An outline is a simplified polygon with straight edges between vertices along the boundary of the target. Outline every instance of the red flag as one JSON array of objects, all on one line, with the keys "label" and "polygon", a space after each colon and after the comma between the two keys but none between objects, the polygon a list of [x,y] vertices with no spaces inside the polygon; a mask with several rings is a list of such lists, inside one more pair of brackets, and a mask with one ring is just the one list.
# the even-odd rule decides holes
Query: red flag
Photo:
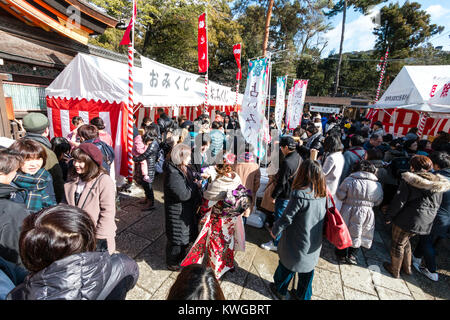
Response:
[{"label": "red flag", "polygon": [[237,44],[233,46],[233,51],[237,64],[239,70],[236,76],[236,80],[240,80],[242,79],[241,64],[241,44]]},{"label": "red flag", "polygon": [[132,42],[130,38],[130,34],[134,25],[135,20],[136,18],[137,10],[136,1],[133,1],[133,8],[134,8],[132,17],[131,18],[129,24],[126,29],[123,37],[119,45],[128,45]]},{"label": "red flag", "polygon": [[203,14],[199,16],[198,23],[198,59],[199,73],[206,73],[208,69],[209,64],[208,61],[208,42],[207,38],[206,19],[206,13],[203,13]]}]

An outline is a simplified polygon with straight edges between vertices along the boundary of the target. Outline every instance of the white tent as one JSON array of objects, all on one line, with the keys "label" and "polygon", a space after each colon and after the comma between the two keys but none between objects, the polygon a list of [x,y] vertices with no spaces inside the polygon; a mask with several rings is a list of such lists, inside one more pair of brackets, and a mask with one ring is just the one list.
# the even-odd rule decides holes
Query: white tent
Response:
[{"label": "white tent", "polygon": [[[74,116],[80,116],[87,124],[93,117],[101,117],[105,123],[105,130],[112,136],[115,153],[116,174],[126,176],[128,172],[127,164],[128,136],[128,65],[104,58],[79,53],[49,86],[46,90],[47,112],[50,122],[50,136],[64,137],[75,128],[71,121]],[[202,107],[205,101],[205,81],[198,75],[173,68],[141,56],[141,67],[133,68],[134,92],[133,101],[136,107],[134,111],[141,105],[137,118],[139,122],[146,113],[154,115],[156,107],[164,107],[166,113],[170,116],[187,115],[191,121],[204,111]],[[212,117],[217,110],[230,112],[236,108],[236,93],[229,88],[210,81],[208,87],[208,111]],[[238,99],[238,106],[242,103],[243,94],[239,94]]]},{"label": "white tent", "polygon": [[[46,90],[46,96],[51,98],[82,99],[114,103],[128,102],[128,65],[123,63],[95,56],[79,53],[50,85]],[[142,67],[135,67],[133,71],[134,91],[134,104],[142,103],[146,107],[167,106],[198,106],[204,103],[205,91],[204,79],[198,75],[173,68],[141,56]],[[208,104],[214,106],[235,104],[236,94],[231,88],[209,81],[208,92]],[[238,105],[242,102],[243,94],[238,95]]]},{"label": "white tent", "polygon": [[378,102],[367,107],[378,109],[389,109],[393,108],[411,110],[432,113],[450,113],[450,97],[442,93],[445,86],[450,84],[450,65],[432,65],[428,66],[404,66],[391,84]]},{"label": "white tent", "polygon": [[381,111],[372,114],[376,114],[372,121],[382,121],[386,132],[399,136],[405,135],[412,128],[419,127],[422,131],[423,138],[434,137],[440,131],[448,131],[450,128],[450,98],[447,93],[450,88],[450,65],[433,65],[429,66],[404,66],[378,102],[372,105],[366,106],[366,108],[371,108]]}]

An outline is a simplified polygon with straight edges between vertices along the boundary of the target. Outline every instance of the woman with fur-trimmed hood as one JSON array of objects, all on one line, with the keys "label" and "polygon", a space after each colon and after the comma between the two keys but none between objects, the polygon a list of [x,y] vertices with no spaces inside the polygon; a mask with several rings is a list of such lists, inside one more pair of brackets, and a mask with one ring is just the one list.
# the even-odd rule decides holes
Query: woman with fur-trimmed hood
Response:
[{"label": "woman with fur-trimmed hood", "polygon": [[391,203],[386,211],[386,224],[392,223],[391,263],[384,262],[383,266],[397,279],[401,269],[407,274],[411,274],[411,247],[409,239],[416,235],[425,235],[430,233],[434,219],[442,201],[442,193],[450,190],[450,184],[446,178],[440,175],[429,172],[433,165],[431,160],[425,156],[415,156],[410,160],[411,172],[403,173],[399,188]]}]

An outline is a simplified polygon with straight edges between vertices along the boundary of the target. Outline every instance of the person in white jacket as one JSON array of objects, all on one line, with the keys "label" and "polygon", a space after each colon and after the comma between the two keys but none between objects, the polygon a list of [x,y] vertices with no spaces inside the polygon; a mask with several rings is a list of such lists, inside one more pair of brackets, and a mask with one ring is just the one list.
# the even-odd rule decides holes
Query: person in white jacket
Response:
[{"label": "person in white jacket", "polygon": [[339,211],[341,203],[335,196],[343,170],[345,161],[342,151],[343,151],[343,146],[341,141],[339,137],[335,135],[331,135],[326,137],[323,144],[324,154],[322,160],[323,172],[325,176],[327,186],[331,194],[335,200],[336,206]]},{"label": "person in white jacket", "polygon": [[357,264],[357,252],[361,246],[370,250],[373,241],[375,225],[375,220],[373,207],[381,204],[383,197],[383,192],[381,184],[379,183],[376,174],[376,167],[366,159],[356,163],[352,174],[343,181],[336,193],[337,198],[342,201],[342,206],[340,212],[349,230],[352,241],[352,246],[346,249],[336,251],[337,257],[340,263]]}]

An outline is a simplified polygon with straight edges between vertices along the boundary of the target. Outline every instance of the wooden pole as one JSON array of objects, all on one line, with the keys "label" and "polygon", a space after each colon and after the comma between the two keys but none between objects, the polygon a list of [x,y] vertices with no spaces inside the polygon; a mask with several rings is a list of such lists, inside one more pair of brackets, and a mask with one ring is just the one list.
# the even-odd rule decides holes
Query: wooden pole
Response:
[{"label": "wooden pole", "polygon": [[263,44],[263,51],[262,56],[265,57],[266,55],[268,43],[269,35],[270,24],[272,12],[273,4],[274,4],[274,0],[270,0],[266,18],[265,27],[264,39]]}]

